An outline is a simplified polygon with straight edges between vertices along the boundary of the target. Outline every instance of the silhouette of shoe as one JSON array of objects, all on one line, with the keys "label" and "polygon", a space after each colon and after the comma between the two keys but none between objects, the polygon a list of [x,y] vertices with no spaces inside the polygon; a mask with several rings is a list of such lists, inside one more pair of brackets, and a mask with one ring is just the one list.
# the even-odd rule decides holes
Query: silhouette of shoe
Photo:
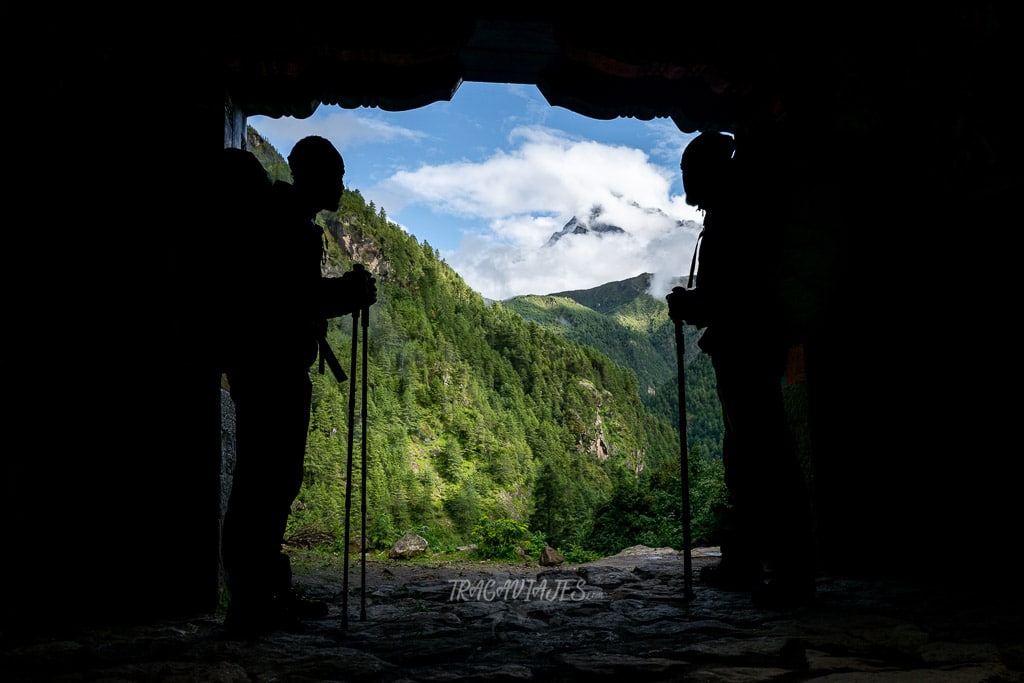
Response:
[{"label": "silhouette of shoe", "polygon": [[286,612],[274,600],[257,605],[233,602],[229,607],[223,624],[225,638],[232,640],[252,640],[278,631],[301,632],[304,628],[300,620],[295,616]]},{"label": "silhouette of shoe", "polygon": [[813,576],[802,573],[774,573],[770,572],[765,574],[761,581],[752,589],[752,600],[755,607],[770,609],[787,609],[811,606],[814,602],[816,594],[816,586]]},{"label": "silhouette of shoe", "polygon": [[322,619],[328,616],[329,608],[327,602],[307,599],[300,596],[293,591],[288,591],[276,599],[282,613],[299,620],[311,620]]},{"label": "silhouette of shoe", "polygon": [[752,570],[739,570],[734,564],[724,563],[703,567],[700,571],[700,580],[704,585],[726,591],[745,592],[751,591],[757,586],[757,577]]},{"label": "silhouette of shoe", "polygon": [[306,628],[302,621],[326,618],[329,611],[327,603],[303,598],[290,589],[275,596],[244,600],[234,600],[230,603],[223,624],[226,638],[250,640],[278,631],[295,632],[304,632]]}]

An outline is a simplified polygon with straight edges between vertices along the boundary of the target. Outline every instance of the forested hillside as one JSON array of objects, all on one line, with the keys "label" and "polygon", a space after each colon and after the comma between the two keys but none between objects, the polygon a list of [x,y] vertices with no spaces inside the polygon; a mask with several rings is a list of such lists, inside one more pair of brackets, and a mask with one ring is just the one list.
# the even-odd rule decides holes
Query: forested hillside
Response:
[{"label": "forested hillside", "polygon": [[[643,274],[626,280],[608,283],[592,289],[560,292],[545,296],[527,295],[516,297],[502,303],[524,317],[571,341],[593,347],[604,353],[614,362],[634,370],[637,375],[641,399],[652,414],[679,426],[677,355],[674,326],[669,318],[666,300],[649,293],[652,274]],[[710,359],[697,348],[701,330],[684,324],[685,351],[684,355],[689,447],[698,447],[705,457],[721,459],[722,421]]]},{"label": "forested hillside", "polygon": [[[378,278],[378,300],[368,316],[366,432],[359,434],[361,415],[349,415],[350,381],[339,385],[330,374],[314,375],[314,398],[304,484],[289,524],[289,542],[336,548],[342,535],[346,479],[360,486],[360,444],[366,439],[367,538],[372,547],[387,547],[406,531],[417,531],[437,550],[470,543],[481,520],[514,520],[557,549],[611,553],[633,544],[681,545],[679,436],[664,406],[651,410],[642,399],[636,371],[593,346],[582,344],[525,318],[503,302],[487,304],[434,251],[388,220],[383,208],[366,203],[357,189],[348,189],[338,212],[326,216],[332,273],[341,273],[360,262]],[[721,500],[720,460],[691,456],[695,538],[713,533],[712,504]],[[353,318],[333,319],[329,338],[347,371],[352,345]],[[287,166],[276,151],[250,128],[248,144],[274,176],[287,177]],[[350,417],[354,417],[354,471],[346,473]],[[360,494],[352,495],[353,520],[360,520]],[[362,369],[352,377],[360,388]],[[662,380],[675,385],[671,371]]]}]

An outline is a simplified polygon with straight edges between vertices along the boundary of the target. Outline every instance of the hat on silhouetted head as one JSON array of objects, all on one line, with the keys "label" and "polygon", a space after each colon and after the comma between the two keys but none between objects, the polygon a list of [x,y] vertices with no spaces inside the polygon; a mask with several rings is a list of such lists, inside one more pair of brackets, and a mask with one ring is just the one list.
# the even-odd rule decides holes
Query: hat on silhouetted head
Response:
[{"label": "hat on silhouetted head", "polygon": [[713,196],[716,185],[723,181],[729,163],[735,150],[735,140],[730,136],[716,131],[704,131],[689,142],[682,154],[680,165],[686,200],[688,205],[706,208],[709,199]]}]

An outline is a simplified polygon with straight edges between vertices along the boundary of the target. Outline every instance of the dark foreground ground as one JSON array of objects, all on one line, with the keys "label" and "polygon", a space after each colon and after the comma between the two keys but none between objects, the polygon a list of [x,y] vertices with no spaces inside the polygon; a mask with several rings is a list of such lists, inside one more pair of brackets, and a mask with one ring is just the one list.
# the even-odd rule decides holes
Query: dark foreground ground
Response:
[{"label": "dark foreground ground", "polygon": [[818,681],[983,682],[1024,681],[1024,622],[1019,595],[980,599],[969,586],[912,585],[908,582],[821,577],[814,606],[787,610],[755,609],[746,594],[724,592],[699,583],[699,567],[717,561],[715,549],[699,549],[693,552],[693,600],[686,600],[684,560],[677,551],[637,546],[617,556],[581,565],[546,568],[535,564],[417,563],[382,561],[350,564],[348,600],[342,598],[343,574],[336,564],[303,562],[295,580],[308,595],[331,602],[330,615],[298,632],[276,633],[251,642],[224,639],[220,613],[141,626],[100,628],[45,637],[4,633],[0,655],[0,681],[205,682],[318,681],[450,682],[555,681],[728,681]]}]

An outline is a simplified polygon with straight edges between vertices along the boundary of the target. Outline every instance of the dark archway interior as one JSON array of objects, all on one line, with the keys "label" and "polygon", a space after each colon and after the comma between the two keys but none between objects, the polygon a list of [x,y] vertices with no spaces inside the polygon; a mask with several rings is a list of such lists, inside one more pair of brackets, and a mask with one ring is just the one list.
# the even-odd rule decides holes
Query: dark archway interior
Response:
[{"label": "dark archway interior", "polygon": [[[796,133],[794,154],[811,169],[797,205],[807,222],[806,257],[822,259],[814,340],[809,344],[812,436],[827,505],[823,512],[825,559],[832,572],[970,575],[988,587],[1010,585],[1020,523],[1014,396],[1016,388],[1016,213],[1021,191],[1020,23],[1012,10],[983,2],[920,13],[833,7],[828,14],[682,7],[679,21],[654,16],[574,17],[566,20],[514,12],[352,16],[330,6],[309,14],[154,14],[142,22],[77,10],[26,19],[28,38],[8,62],[18,87],[7,106],[16,147],[8,290],[16,317],[8,329],[9,367],[15,377],[5,469],[8,540],[5,618],[45,614],[48,621],[155,616],[209,608],[217,600],[218,382],[203,367],[204,343],[190,335],[190,301],[216,292],[196,292],[180,262],[204,222],[192,182],[196,171],[234,136],[247,114],[308,116],[318,105],[403,110],[456,96],[460,81],[535,83],[550,103],[595,118],[670,116],[682,130],[737,129],[782,114]],[[962,565],[965,546],[978,551]]]}]

